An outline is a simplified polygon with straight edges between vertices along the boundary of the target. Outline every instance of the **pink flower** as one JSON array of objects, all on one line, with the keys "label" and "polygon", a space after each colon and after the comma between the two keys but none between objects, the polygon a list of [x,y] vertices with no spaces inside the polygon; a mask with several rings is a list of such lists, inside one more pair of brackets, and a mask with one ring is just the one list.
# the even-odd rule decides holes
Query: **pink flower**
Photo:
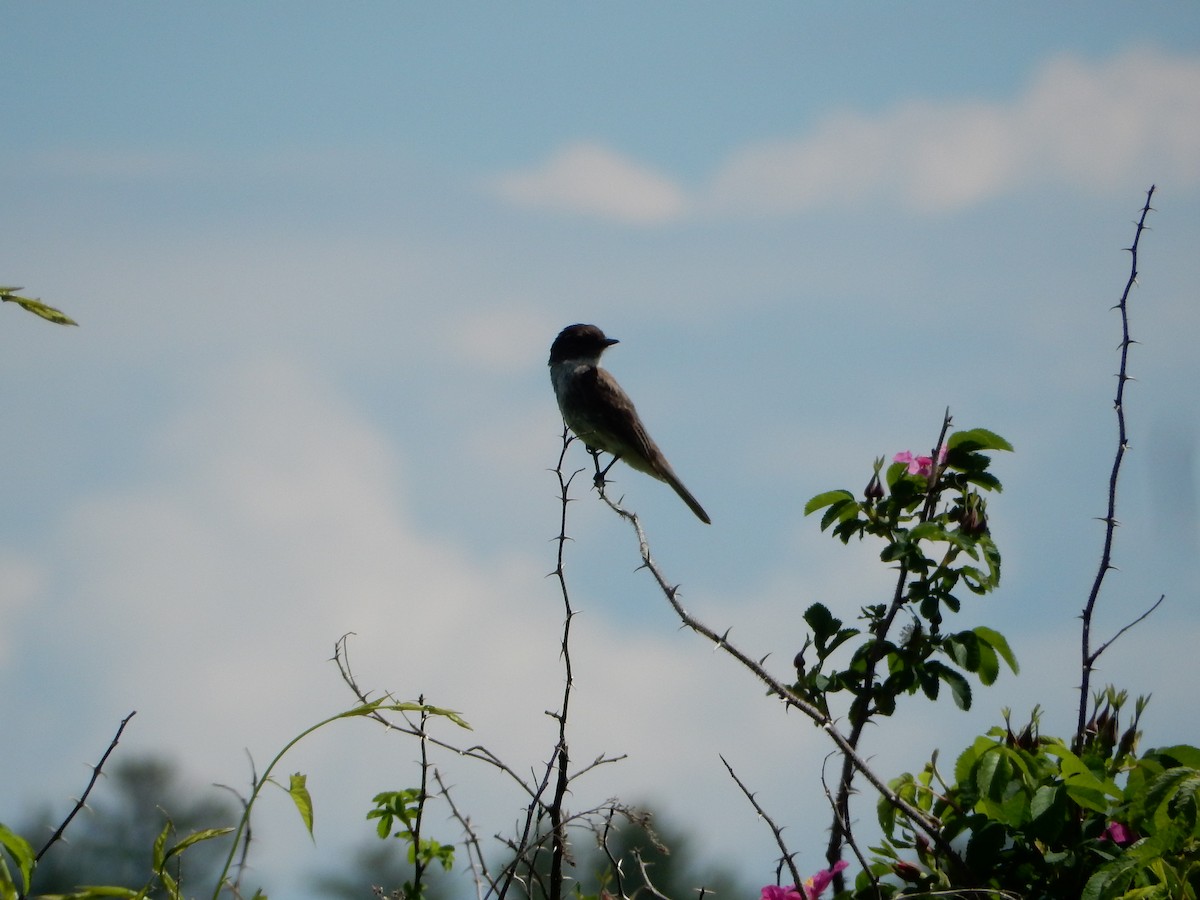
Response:
[{"label": "pink flower", "polygon": [[[902,463],[907,465],[908,475],[919,475],[927,477],[933,473],[933,458],[928,456],[920,456],[914,457],[910,451],[904,451],[895,455],[894,462]],[[937,451],[938,465],[944,464],[946,458],[947,448],[943,446]]]},{"label": "pink flower", "polygon": [[804,900],[817,900],[832,881],[835,875],[848,867],[848,861],[842,860],[829,869],[820,871],[806,879],[803,886],[804,894]]},{"label": "pink flower", "polygon": [[1134,842],[1136,838],[1132,830],[1123,824],[1118,822],[1110,822],[1101,835],[1101,840],[1109,840],[1118,845],[1123,847]]},{"label": "pink flower", "polygon": [[848,862],[843,860],[838,862],[830,869],[817,872],[804,881],[803,885],[799,887],[793,886],[786,887],[775,885],[763,886],[761,893],[761,900],[817,900],[832,881],[834,876],[848,867]]}]

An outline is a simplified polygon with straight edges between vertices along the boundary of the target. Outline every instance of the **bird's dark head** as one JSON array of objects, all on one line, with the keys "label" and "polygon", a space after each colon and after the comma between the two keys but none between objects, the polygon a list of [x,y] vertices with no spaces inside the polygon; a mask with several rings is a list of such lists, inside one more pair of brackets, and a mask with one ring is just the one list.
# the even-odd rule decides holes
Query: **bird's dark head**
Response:
[{"label": "bird's dark head", "polygon": [[563,329],[552,344],[549,360],[550,365],[568,360],[581,359],[598,359],[605,349],[618,342],[617,338],[608,338],[598,326],[586,324],[574,324]]}]

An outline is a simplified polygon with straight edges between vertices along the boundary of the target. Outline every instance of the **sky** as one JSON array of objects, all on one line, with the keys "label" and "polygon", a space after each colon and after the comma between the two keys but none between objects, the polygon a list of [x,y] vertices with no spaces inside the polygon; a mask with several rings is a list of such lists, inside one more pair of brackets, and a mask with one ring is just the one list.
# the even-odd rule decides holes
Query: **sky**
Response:
[{"label": "sky", "polygon": [[[641,516],[656,558],[691,611],[784,677],[804,638],[803,610],[819,600],[847,621],[890,594],[891,575],[872,544],[841,546],[802,513],[813,494],[866,485],[874,457],[931,447],[947,406],[958,427],[990,427],[1015,446],[994,463],[1005,488],[988,510],[1005,563],[1000,591],[966,603],[956,623],[1003,631],[1023,667],[977,695],[970,713],[915,697],[868,732],[864,750],[885,778],[956,753],[1010,708],[1018,721],[1040,703],[1045,734],[1071,733],[1079,678],[1078,617],[1099,561],[1107,480],[1116,444],[1113,398],[1128,247],[1148,187],[1157,186],[1131,303],[1130,448],[1120,485],[1115,566],[1101,598],[1095,631],[1108,637],[1165,594],[1164,606],[1107,651],[1096,678],[1154,698],[1144,720],[1147,747],[1200,739],[1193,685],[1200,628],[1197,440],[1200,314],[1200,8],[1188,3],[646,4],[2,2],[0,69],[0,280],[67,311],[80,327],[58,328],[8,306],[3,312],[0,453],[0,718],[5,724],[0,822],[77,795],[122,717],[137,710],[118,752],[171,756],[195,784],[242,784],[296,733],[354,703],[329,658],[344,633],[362,686],[459,710],[482,742],[522,771],[541,765],[553,746],[561,607],[553,570],[561,425],[544,364],[553,335],[572,322],[594,322],[622,342],[605,356],[679,474],[714,519],[702,526],[667,487],[618,465],[613,489]],[[576,783],[579,807],[613,796],[651,804],[754,886],[772,881],[775,844],[720,763],[722,753],[786,832],[802,872],[819,868],[828,819],[819,774],[831,744],[800,717],[785,715],[749,675],[680,626],[638,559],[634,534],[593,495],[586,475],[575,482],[565,563],[574,605],[574,757],[627,754]],[[317,813],[311,842],[281,794],[264,798],[250,875],[279,896],[305,897],[313,871],[337,866],[374,832],[364,818],[373,794],[416,784],[414,744],[350,721],[306,740],[282,764],[308,773]],[[492,772],[446,757],[438,761],[486,834],[509,829],[522,800]],[[869,830],[874,799],[862,795],[856,813]]]}]

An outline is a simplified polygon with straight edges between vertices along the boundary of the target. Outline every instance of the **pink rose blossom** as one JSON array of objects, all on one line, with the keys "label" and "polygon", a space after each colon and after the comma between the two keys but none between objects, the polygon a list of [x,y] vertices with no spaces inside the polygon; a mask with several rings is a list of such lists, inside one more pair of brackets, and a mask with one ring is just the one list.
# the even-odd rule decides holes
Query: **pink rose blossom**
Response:
[{"label": "pink rose blossom", "polygon": [[817,900],[832,881],[835,875],[848,867],[848,861],[842,860],[829,869],[820,871],[805,880],[803,887],[805,900]]},{"label": "pink rose blossom", "polygon": [[1110,822],[1101,835],[1101,840],[1109,840],[1118,845],[1123,847],[1134,842],[1135,836],[1131,829],[1119,822]]},{"label": "pink rose blossom", "polygon": [[[902,463],[907,465],[908,474],[928,477],[933,472],[933,458],[928,456],[915,456],[909,451],[904,451],[895,455],[894,462]],[[946,458],[947,448],[943,446],[937,451],[938,465],[944,464]]]},{"label": "pink rose blossom", "polygon": [[817,900],[830,884],[836,874],[847,868],[848,862],[843,860],[835,864],[832,868],[820,871],[809,877],[799,888],[793,885],[786,887],[775,885],[763,886],[761,893],[761,900]]}]

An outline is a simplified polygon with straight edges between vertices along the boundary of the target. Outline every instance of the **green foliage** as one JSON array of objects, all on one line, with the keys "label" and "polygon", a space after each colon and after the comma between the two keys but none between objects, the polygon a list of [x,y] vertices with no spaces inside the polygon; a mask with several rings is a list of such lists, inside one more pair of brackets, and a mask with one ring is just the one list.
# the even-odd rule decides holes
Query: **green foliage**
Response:
[{"label": "green foliage", "polygon": [[[436,862],[446,871],[451,871],[454,861],[454,847],[429,838],[418,838],[419,825],[423,809],[423,796],[421,791],[416,789],[406,789],[398,791],[379,793],[372,799],[376,807],[367,813],[367,818],[376,820],[377,835],[383,839],[393,836],[408,842],[408,858],[410,863],[421,863],[423,867]],[[393,835],[393,827],[397,828]]]},{"label": "green foliage", "polygon": [[[26,894],[29,889],[30,876],[34,865],[34,853],[28,841],[0,823],[0,845],[6,853],[0,855],[0,900],[13,900],[20,895]],[[13,881],[5,856],[7,854],[15,865],[20,876],[19,884]]]},{"label": "green foliage", "polygon": [[[397,701],[387,695],[376,700],[361,704],[327,718],[309,727],[294,737],[277,753],[253,788],[235,832],[235,840],[213,893],[213,900],[217,900],[227,881],[241,837],[248,826],[250,816],[263,786],[274,781],[270,778],[272,772],[292,747],[311,734],[338,720],[376,716],[384,712],[417,713],[424,718],[434,717],[447,719],[459,727],[470,730],[470,725],[455,711],[419,702]],[[307,788],[307,777],[301,773],[295,773],[290,777],[287,791],[311,836],[313,831],[314,809]]]},{"label": "green foliage", "polygon": [[288,793],[297,809],[311,837],[313,837],[313,811],[312,800],[307,788],[307,776],[298,772],[291,775],[289,781]]},{"label": "green foliage", "polygon": [[183,891],[177,868],[173,874],[171,862],[191,846],[231,833],[231,828],[206,829],[190,834],[173,844],[169,843],[174,833],[174,825],[168,820],[155,840],[152,850],[152,872],[150,878],[140,889],[118,886],[84,886],[67,894],[40,895],[42,900],[100,900],[104,898],[125,898],[129,900],[145,900],[150,897],[163,897],[167,900],[189,900]]},{"label": "green foliage", "polygon": [[[937,820],[941,837],[952,846],[966,846],[959,860],[931,847],[897,809],[882,799],[877,810],[886,840],[876,850],[875,873],[900,875],[909,885],[889,888],[889,896],[915,896],[923,891],[969,886],[989,888],[1027,898],[1081,897],[1090,900],[1149,898],[1196,898],[1200,892],[1200,749],[1186,745],[1157,749],[1137,755],[1138,725],[1146,701],[1138,700],[1132,724],[1121,734],[1120,718],[1127,696],[1110,688],[1096,698],[1084,745],[1074,750],[1059,738],[1040,735],[1038,710],[1016,734],[1007,722],[975,740],[956,760],[952,783],[944,783],[934,758],[919,775],[903,775],[890,785],[900,796]],[[901,858],[904,851],[916,852],[916,862]]]},{"label": "green foliage", "polygon": [[[961,610],[962,590],[982,596],[999,586],[1001,556],[987,528],[986,505],[980,492],[999,492],[1002,484],[989,470],[991,459],[984,451],[1011,451],[1011,444],[985,428],[952,433],[945,443],[944,456],[893,462],[882,480],[883,459],[875,462],[875,472],[861,500],[845,489],[816,495],[804,508],[807,515],[824,509],[820,527],[845,542],[870,536],[882,540],[881,560],[895,565],[900,574],[894,603],[863,607],[860,617],[866,627],[847,626],[820,603],[811,605],[803,615],[811,633],[796,661],[798,678],[793,690],[827,713],[829,695],[844,691],[855,697],[858,718],[894,714],[898,696],[920,692],[935,701],[945,686],[958,707],[969,709],[973,696],[967,674],[990,686],[999,675],[1001,660],[1016,672],[1016,659],[1003,635],[984,626],[952,633],[943,632],[944,614]],[[858,639],[847,665],[835,669],[834,653],[847,642]],[[816,653],[815,665],[809,667],[804,657],[810,646]],[[903,627],[894,635],[896,619],[902,617]]]},{"label": "green foliage", "polygon": [[28,311],[48,321],[62,325],[76,325],[79,324],[62,312],[44,303],[39,299],[19,296],[15,293],[23,289],[19,287],[0,287],[0,302],[13,302]]}]

